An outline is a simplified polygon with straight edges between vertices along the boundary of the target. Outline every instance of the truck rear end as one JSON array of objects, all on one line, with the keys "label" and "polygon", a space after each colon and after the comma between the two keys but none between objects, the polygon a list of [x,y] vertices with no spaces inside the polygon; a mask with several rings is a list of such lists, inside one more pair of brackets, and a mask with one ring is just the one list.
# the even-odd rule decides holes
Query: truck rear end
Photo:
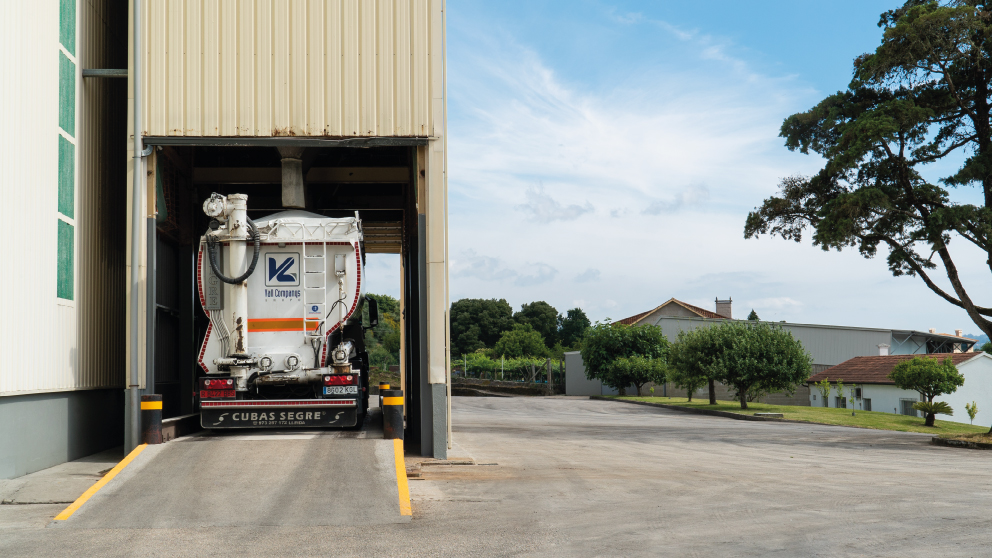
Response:
[{"label": "truck rear end", "polygon": [[[209,320],[197,361],[204,374],[198,380],[202,427],[211,429],[232,428],[346,427],[360,425],[368,406],[369,360],[364,345],[362,314],[364,303],[364,249],[360,217],[331,218],[299,210],[282,211],[254,222],[247,217],[247,196],[235,194],[226,197],[213,194],[204,204],[204,211],[212,219],[209,230],[201,238],[196,264],[199,301]],[[371,326],[378,315],[374,300],[369,299]]]}]

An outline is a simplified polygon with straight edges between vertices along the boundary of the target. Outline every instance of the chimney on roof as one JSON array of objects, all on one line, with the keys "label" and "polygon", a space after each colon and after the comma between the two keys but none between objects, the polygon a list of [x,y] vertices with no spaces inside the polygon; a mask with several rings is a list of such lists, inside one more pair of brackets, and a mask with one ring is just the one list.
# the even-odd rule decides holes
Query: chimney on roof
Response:
[{"label": "chimney on roof", "polygon": [[963,337],[963,330],[961,329],[955,329],[954,332],[955,332],[955,336],[959,337]]},{"label": "chimney on roof", "polygon": [[889,354],[890,345],[882,343],[884,344],[881,344],[877,345],[878,349],[878,355],[881,356],[888,356]]},{"label": "chimney on roof", "polygon": [[724,318],[732,319],[732,298],[725,300],[721,300],[717,297],[715,300],[715,313],[719,315]]},{"label": "chimney on roof", "polygon": [[936,334],[936,329],[934,328],[930,328],[929,331],[929,333],[934,334]]}]

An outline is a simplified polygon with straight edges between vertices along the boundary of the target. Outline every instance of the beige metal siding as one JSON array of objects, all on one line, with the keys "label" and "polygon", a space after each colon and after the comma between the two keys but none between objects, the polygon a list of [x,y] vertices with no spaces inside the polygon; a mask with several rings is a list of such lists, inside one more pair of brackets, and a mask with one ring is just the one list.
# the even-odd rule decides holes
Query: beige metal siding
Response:
[{"label": "beige metal siding", "polygon": [[148,3],[144,12],[144,134],[148,136],[204,136],[431,137],[435,121],[440,125],[443,94],[441,72],[442,0],[162,0]]},{"label": "beige metal siding", "polygon": [[[81,387],[106,387],[123,388],[125,384],[125,351],[126,333],[124,327],[125,305],[125,213],[126,167],[121,157],[126,149],[126,113],[120,108],[126,104],[127,79],[87,79],[79,82],[78,127],[78,177],[76,191],[78,347],[77,363]],[[128,12],[119,9],[120,3],[89,1],[77,3],[80,25],[79,40],[80,68],[123,68],[127,66],[126,33]]]},{"label": "beige metal siding", "polygon": [[[59,66],[59,2],[0,2],[0,65],[6,73],[0,88],[0,188],[0,222],[4,223],[5,237],[0,250],[0,395],[123,386],[123,363],[117,354],[122,348],[121,330],[114,330],[122,317],[121,256],[114,248],[124,231],[112,204],[98,192],[120,192],[108,187],[115,175],[110,166],[122,171],[118,159],[107,160],[106,147],[116,145],[99,122],[110,113],[123,117],[120,104],[107,101],[107,80],[83,85],[81,67],[123,67],[102,65],[93,55],[109,41],[105,27],[113,18],[103,0],[77,2],[75,56],[69,53],[75,68],[75,137],[70,136],[75,156],[73,216],[58,216]],[[74,226],[74,277],[73,300],[57,299],[57,218]]]}]

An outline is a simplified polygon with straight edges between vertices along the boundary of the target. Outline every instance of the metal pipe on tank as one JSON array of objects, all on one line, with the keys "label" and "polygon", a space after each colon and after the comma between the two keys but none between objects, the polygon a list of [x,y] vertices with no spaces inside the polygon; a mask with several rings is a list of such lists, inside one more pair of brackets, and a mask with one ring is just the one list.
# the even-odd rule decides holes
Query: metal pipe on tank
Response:
[{"label": "metal pipe on tank", "polygon": [[[237,277],[244,273],[248,264],[246,258],[249,229],[247,221],[247,196],[243,194],[230,194],[227,199],[231,205],[231,213],[227,223],[230,241],[228,252],[229,259],[228,264],[232,276]],[[227,356],[242,355],[247,355],[247,325],[248,301],[247,280],[231,285],[231,301],[232,321],[234,329],[232,354]]]}]

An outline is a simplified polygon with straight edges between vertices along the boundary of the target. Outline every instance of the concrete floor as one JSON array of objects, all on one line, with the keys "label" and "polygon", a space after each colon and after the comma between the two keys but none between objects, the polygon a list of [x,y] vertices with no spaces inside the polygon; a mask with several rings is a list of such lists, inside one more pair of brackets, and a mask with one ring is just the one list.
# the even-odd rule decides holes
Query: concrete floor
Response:
[{"label": "concrete floor", "polygon": [[992,538],[986,518],[992,515],[992,453],[930,446],[926,435],[787,423],[759,423],[696,415],[613,402],[555,398],[456,398],[453,403],[456,446],[451,455],[471,457],[481,465],[422,466],[423,480],[410,480],[414,517],[411,523],[373,526],[250,526],[161,528],[73,529],[45,526],[64,505],[0,505],[0,555],[287,556],[869,556],[989,556]]}]

